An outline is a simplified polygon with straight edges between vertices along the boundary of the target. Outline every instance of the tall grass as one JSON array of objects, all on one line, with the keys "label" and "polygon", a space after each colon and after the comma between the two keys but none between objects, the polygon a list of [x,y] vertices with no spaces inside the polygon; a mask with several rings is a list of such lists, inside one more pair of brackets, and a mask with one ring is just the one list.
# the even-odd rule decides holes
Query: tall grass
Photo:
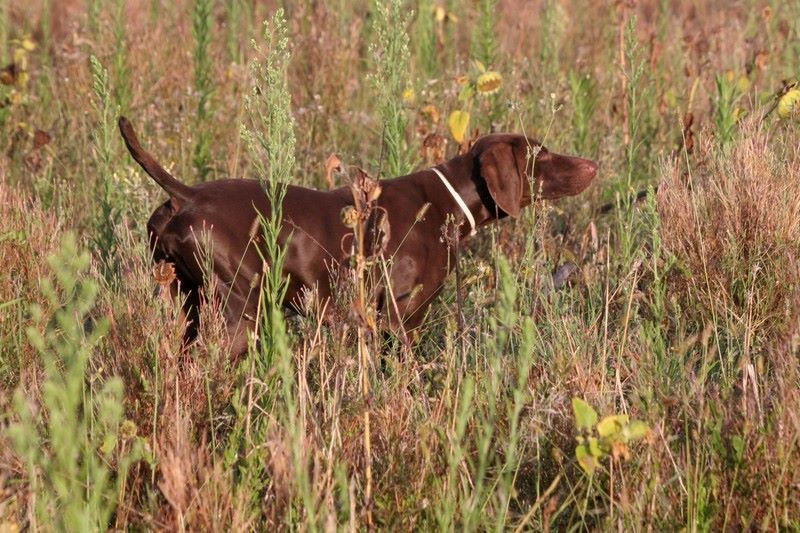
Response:
[{"label": "tall grass", "polygon": [[597,149],[597,141],[592,138],[591,126],[597,105],[596,81],[592,78],[591,74],[571,71],[568,77],[572,102],[573,150],[577,153],[594,153]]},{"label": "tall grass", "polygon": [[[283,302],[288,285],[283,275],[283,264],[286,252],[281,240],[281,233],[285,232],[282,205],[287,186],[292,180],[295,169],[295,131],[287,78],[290,56],[290,45],[283,10],[278,10],[264,27],[265,48],[256,50],[257,57],[251,65],[254,89],[245,104],[252,124],[242,128],[242,135],[257,164],[258,176],[270,202],[271,212],[257,220],[264,238],[255,239],[264,262],[263,277],[255,282],[260,288],[258,330],[258,345],[252,346],[245,364],[247,380],[238,392],[240,405],[247,405],[243,421],[245,428],[237,427],[236,438],[228,446],[245,447],[241,471],[250,488],[257,494],[267,489],[265,476],[274,464],[266,454],[254,452],[277,431],[286,432],[290,449],[288,459],[302,504],[296,512],[293,503],[289,502],[283,517],[277,516],[273,524],[301,519],[313,527],[318,522],[308,474],[307,456],[303,449],[305,434],[303,420],[298,417],[297,380],[294,371],[294,360],[284,317]],[[276,429],[274,415],[282,429]]]},{"label": "tall grass", "polygon": [[[745,356],[767,348],[770,341],[780,339],[791,327],[792,313],[786,304],[793,301],[798,284],[795,260],[800,222],[797,217],[800,207],[792,186],[784,178],[797,172],[798,154],[791,146],[785,151],[773,148],[774,141],[755,120],[750,120],[744,125],[743,134],[735,140],[728,153],[724,146],[703,146],[710,159],[709,166],[696,172],[692,189],[680,184],[682,163],[676,162],[665,168],[664,190],[659,192],[659,205],[663,218],[663,243],[671,253],[683,259],[684,265],[692,274],[688,281],[691,290],[703,295],[702,300],[707,304],[694,310],[702,315],[699,320],[719,324],[741,321],[744,344],[740,348]],[[722,361],[722,370],[729,365],[728,371],[733,372],[739,361]]]},{"label": "tall grass", "polygon": [[113,94],[116,105],[119,112],[128,113],[131,104],[132,94],[130,75],[130,69],[128,63],[128,46],[127,42],[128,38],[126,28],[127,14],[125,9],[126,3],[124,0],[116,0],[113,9],[113,22],[114,54],[113,58],[114,72]]},{"label": "tall grass", "polygon": [[244,58],[241,43],[241,39],[242,33],[249,36],[249,23],[245,15],[249,9],[248,4],[240,0],[227,0],[225,3],[227,22],[227,46],[231,61],[238,63],[242,63]]},{"label": "tall grass", "polygon": [[9,0],[2,0],[0,3],[0,63],[5,64],[8,59],[8,39],[9,11]]},{"label": "tall grass", "polygon": [[212,112],[210,100],[213,88],[211,75],[213,67],[209,49],[211,39],[212,9],[214,3],[210,0],[196,0],[192,13],[193,35],[195,40],[194,59],[194,75],[195,89],[197,93],[196,130],[197,139],[195,144],[193,157],[195,169],[201,181],[205,181],[210,171],[211,155],[211,137],[208,127],[208,121]]},{"label": "tall grass", "polygon": [[100,26],[101,4],[101,0],[88,0],[86,9],[87,23],[87,28],[90,33],[95,36],[99,35]]},{"label": "tall grass", "polygon": [[[109,325],[106,320],[94,320],[92,314],[99,284],[85,278],[91,260],[88,252],[78,249],[74,234],[66,234],[58,253],[48,258],[52,276],[42,281],[45,308],[37,304],[29,307],[35,325],[27,329],[27,336],[40,355],[44,375],[41,390],[41,407],[30,400],[30,392],[20,389],[15,393],[14,409],[19,421],[8,427],[8,435],[24,465],[32,496],[29,504],[32,509],[30,524],[31,529],[101,531],[109,528],[112,514],[118,502],[117,498],[131,462],[139,459],[141,446],[128,447],[122,442],[135,437],[135,426],[123,424],[123,383],[118,377],[100,381],[89,365],[91,355],[100,345]],[[109,467],[109,463],[117,464],[116,473]]]},{"label": "tall grass", "polygon": [[478,13],[479,13],[476,31],[473,33],[471,45],[472,53],[473,57],[485,65],[489,66],[495,63],[498,45],[496,35],[496,20],[498,12],[498,0],[480,0],[478,7]]},{"label": "tall grass", "polygon": [[375,15],[373,31],[375,41],[370,44],[370,53],[374,61],[374,69],[369,78],[376,98],[380,121],[380,149],[379,174],[389,176],[397,176],[409,173],[413,166],[414,156],[409,146],[407,135],[408,117],[402,101],[402,93],[414,82],[409,78],[410,56],[408,30],[410,15],[404,8],[402,0],[391,0],[387,2],[374,2]]},{"label": "tall grass", "polygon": [[90,56],[90,66],[93,80],[92,87],[95,99],[92,103],[96,116],[96,126],[92,136],[92,141],[97,171],[100,177],[97,193],[99,207],[95,224],[96,230],[93,243],[99,252],[108,272],[114,272],[114,259],[116,248],[115,224],[119,221],[120,213],[119,208],[120,198],[114,172],[115,166],[115,151],[112,138],[116,133],[113,124],[119,107],[112,104],[112,89],[110,84],[108,71],[95,56]]},{"label": "tall grass", "polygon": [[440,69],[441,55],[438,49],[439,45],[439,35],[437,31],[437,9],[443,9],[430,0],[424,0],[419,4],[414,26],[415,36],[413,43],[417,48],[415,56],[418,57],[421,63],[420,67],[426,78],[433,79],[439,73]]},{"label": "tall grass", "polygon": [[[22,529],[317,530],[797,530],[800,409],[798,231],[798,124],[765,112],[785,78],[796,76],[798,19],[795,3],[745,1],[737,11],[723,2],[642,0],[599,11],[590,2],[555,0],[534,4],[519,1],[303,3],[275,16],[265,4],[197,0],[63,3],[35,1],[28,9],[0,0],[7,10],[7,60],[24,47],[28,77],[0,70],[0,526]],[[448,135],[445,120],[477,58],[502,74],[501,92],[469,109],[482,129],[503,124],[544,140],[549,149],[597,159],[601,164],[597,182],[576,199],[538,203],[517,220],[501,220],[460,246],[458,280],[448,279],[412,346],[382,332],[374,298],[392,261],[363,238],[365,221],[380,202],[380,184],[354,168],[389,178],[415,169],[425,134]],[[230,362],[220,300],[205,299],[196,343],[183,348],[181,299],[168,291],[169,267],[152,267],[143,221],[165,196],[126,156],[114,127],[120,105],[141,125],[143,141],[168,169],[195,169],[199,135],[211,142],[202,166],[223,177],[260,179],[274,207],[253,231],[266,261],[252,288],[262,296],[247,358]],[[282,226],[281,199],[289,183],[323,183],[324,162],[333,151],[352,169],[352,197],[359,200],[350,263],[335,272],[335,296],[323,321],[322,304],[309,294],[301,317],[286,318],[280,306],[286,286],[280,270],[291,229]],[[602,417],[618,415],[645,422],[651,433],[642,440],[598,451],[590,474],[578,459],[593,442],[572,416],[572,398],[581,398]],[[41,32],[40,9],[53,8],[46,37]],[[212,281],[208,295],[226,292]]]},{"label": "tall grass", "polygon": [[626,148],[626,167],[624,185],[628,190],[624,191],[627,195],[636,182],[641,180],[648,170],[647,158],[651,132],[648,130],[650,116],[647,107],[642,105],[642,101],[647,99],[647,79],[647,67],[641,44],[636,35],[636,21],[635,16],[620,24],[620,65],[622,90],[624,94],[623,103],[623,143]]},{"label": "tall grass", "polygon": [[552,92],[558,87],[557,80],[561,65],[561,60],[559,47],[564,39],[566,19],[563,12],[563,5],[555,0],[546,0],[541,13],[541,25],[549,29],[545,32],[539,32],[537,71],[539,70],[537,77],[545,95]]}]

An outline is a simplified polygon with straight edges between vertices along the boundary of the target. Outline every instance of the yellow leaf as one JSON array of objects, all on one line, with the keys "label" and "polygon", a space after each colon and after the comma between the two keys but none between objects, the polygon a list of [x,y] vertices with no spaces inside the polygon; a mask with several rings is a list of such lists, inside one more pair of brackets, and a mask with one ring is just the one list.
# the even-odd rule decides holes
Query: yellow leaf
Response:
[{"label": "yellow leaf", "polygon": [[21,45],[26,51],[31,52],[35,50],[36,48],[36,43],[29,37],[24,37],[21,42]]},{"label": "yellow leaf", "polygon": [[455,110],[450,115],[448,121],[448,127],[453,138],[459,143],[463,143],[470,119],[469,113],[461,110]]},{"label": "yellow leaf", "polygon": [[475,66],[479,72],[479,73],[483,73],[486,72],[486,68],[484,64],[480,61],[478,60],[473,60]]},{"label": "yellow leaf", "polygon": [[619,433],[624,426],[628,423],[628,416],[623,414],[624,415],[611,415],[604,418],[597,424],[597,428],[598,434],[602,437],[609,437],[614,436]]},{"label": "yellow leaf", "polygon": [[736,86],[739,92],[745,93],[750,89],[751,83],[749,79],[745,76],[740,76],[736,82]]},{"label": "yellow leaf", "polygon": [[778,99],[777,111],[780,118],[785,119],[800,111],[800,89],[795,88],[788,91]]},{"label": "yellow leaf", "polygon": [[13,60],[16,65],[18,69],[23,70],[27,68],[27,51],[23,48],[14,48]]},{"label": "yellow leaf", "polygon": [[726,80],[729,82],[733,82],[735,78],[736,73],[732,70],[727,70],[724,75]]}]

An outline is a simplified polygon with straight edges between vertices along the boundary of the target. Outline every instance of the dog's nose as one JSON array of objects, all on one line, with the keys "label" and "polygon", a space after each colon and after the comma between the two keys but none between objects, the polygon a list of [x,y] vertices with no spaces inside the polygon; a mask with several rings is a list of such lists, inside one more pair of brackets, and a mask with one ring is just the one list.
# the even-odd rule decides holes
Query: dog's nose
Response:
[{"label": "dog's nose", "polygon": [[595,161],[589,160],[583,160],[582,166],[586,174],[590,175],[592,179],[596,176],[598,169],[598,165]]}]

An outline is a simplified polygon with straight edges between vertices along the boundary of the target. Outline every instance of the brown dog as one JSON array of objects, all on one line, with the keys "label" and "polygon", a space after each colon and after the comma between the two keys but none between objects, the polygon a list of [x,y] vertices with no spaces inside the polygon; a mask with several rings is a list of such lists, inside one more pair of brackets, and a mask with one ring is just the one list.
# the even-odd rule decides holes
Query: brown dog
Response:
[{"label": "brown dog", "polygon": [[[454,249],[442,237],[448,216],[455,220],[463,239],[482,226],[508,215],[515,217],[536,197],[550,199],[579,194],[596,177],[597,165],[591,160],[551,153],[538,142],[520,135],[492,134],[479,138],[469,151],[435,167],[401,177],[379,181],[383,191],[377,201],[390,226],[384,249],[393,299],[391,307],[380,297],[382,311],[388,315],[394,329],[402,325],[408,331],[419,327],[429,304],[439,292],[454,262]],[[156,209],[147,224],[155,260],[174,263],[179,289],[187,296],[186,310],[195,325],[201,290],[206,284],[202,262],[201,234],[206,231],[218,293],[232,340],[232,354],[239,355],[246,350],[248,332],[253,329],[258,303],[258,281],[263,261],[252,239],[252,229],[258,227],[257,212],[269,217],[270,205],[263,189],[256,180],[230,179],[202,183],[191,187],[176,180],[148,153],[142,149],[129,121],[122,116],[119,121],[121,134],[133,158],[169,195],[170,199]],[[283,201],[283,223],[279,241],[286,251],[283,274],[288,277],[289,285],[284,304],[293,311],[298,306],[304,289],[316,288],[321,301],[331,296],[330,269],[348,259],[341,242],[352,232],[340,219],[343,209],[355,203],[349,186],[326,192],[289,185]]]}]

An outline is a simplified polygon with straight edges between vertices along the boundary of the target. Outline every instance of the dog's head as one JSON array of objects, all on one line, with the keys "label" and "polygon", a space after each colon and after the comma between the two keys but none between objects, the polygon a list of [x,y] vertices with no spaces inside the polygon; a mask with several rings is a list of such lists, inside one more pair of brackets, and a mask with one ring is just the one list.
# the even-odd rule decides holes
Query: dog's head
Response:
[{"label": "dog's head", "polygon": [[477,161],[480,174],[486,184],[488,191],[498,208],[504,213],[514,217],[518,216],[522,208],[530,204],[533,198],[553,199],[580,194],[595,178],[597,171],[597,164],[593,161],[577,157],[557,154],[549,151],[538,141],[521,135],[505,134],[491,134],[481,138],[471,147],[471,152]]}]

